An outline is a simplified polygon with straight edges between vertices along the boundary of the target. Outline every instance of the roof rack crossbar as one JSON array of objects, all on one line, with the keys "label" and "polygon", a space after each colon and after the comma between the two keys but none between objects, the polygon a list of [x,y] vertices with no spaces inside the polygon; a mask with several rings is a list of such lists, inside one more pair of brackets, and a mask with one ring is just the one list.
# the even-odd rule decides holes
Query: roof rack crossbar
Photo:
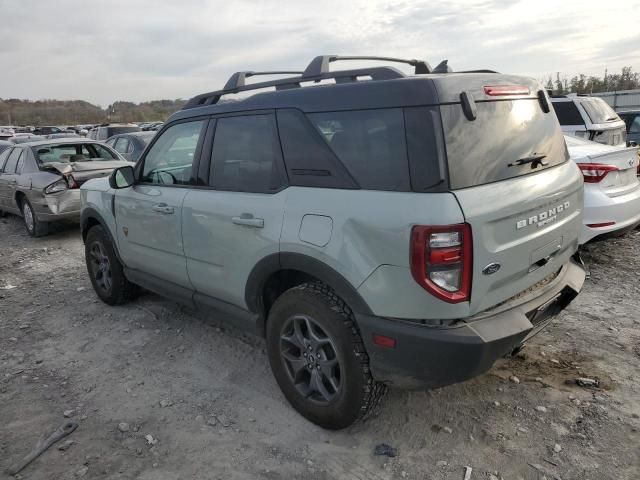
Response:
[{"label": "roof rack crossbar", "polygon": [[399,63],[405,63],[415,67],[415,74],[426,74],[431,72],[431,67],[426,61],[414,59],[403,59],[392,57],[368,56],[350,56],[328,55],[316,56],[307,67],[303,73],[303,77],[311,77],[327,73],[329,73],[329,64],[336,61],[357,60],[362,60],[385,61]]},{"label": "roof rack crossbar", "polygon": [[298,71],[261,71],[257,72],[253,71],[240,71],[242,72],[237,72],[232,75],[224,86],[223,90],[227,90],[241,87],[245,86],[245,79],[249,77],[255,76],[272,75],[288,75],[292,74],[299,75],[304,72]]},{"label": "roof rack crossbar", "polygon": [[[394,68],[381,66],[372,68],[327,72],[312,76],[301,75],[245,85],[243,80],[247,77],[263,74],[267,75],[278,74],[274,72],[238,72],[232,75],[223,89],[198,95],[190,99],[182,108],[182,110],[215,104],[225,95],[271,87],[281,90],[300,87],[301,82],[318,82],[328,79],[335,79],[337,83],[357,81],[359,77],[369,76],[373,80],[386,80],[406,77],[403,73]],[[288,72],[277,72],[283,74]]]}]

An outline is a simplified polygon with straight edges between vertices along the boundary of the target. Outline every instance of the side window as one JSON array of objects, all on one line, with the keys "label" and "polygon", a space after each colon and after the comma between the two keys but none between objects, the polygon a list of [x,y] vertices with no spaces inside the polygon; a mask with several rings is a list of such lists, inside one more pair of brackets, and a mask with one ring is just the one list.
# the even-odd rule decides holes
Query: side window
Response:
[{"label": "side window", "polygon": [[235,191],[263,193],[268,193],[276,191],[286,183],[281,168],[281,154],[276,127],[275,120],[272,115],[251,115],[223,118],[219,118],[217,122],[212,152],[212,157],[209,184],[217,189]]},{"label": "side window", "polygon": [[634,119],[629,128],[629,133],[640,133],[640,115],[635,115]]},{"label": "side window", "polygon": [[204,120],[175,124],[165,130],[153,145],[145,156],[141,181],[145,183],[187,185],[190,181],[192,167],[196,150],[205,122]]},{"label": "side window", "polygon": [[10,174],[14,173],[19,159],[22,153],[22,148],[14,148],[8,158],[4,168],[4,173]]},{"label": "side window", "polygon": [[7,159],[9,156],[12,150],[13,149],[9,148],[8,149],[1,153],[0,156],[0,173],[2,173]]},{"label": "side window", "polygon": [[559,101],[555,102],[552,102],[552,105],[558,118],[560,125],[565,125],[569,126],[578,125],[584,125],[584,121],[578,109],[573,101]]},{"label": "side window", "polygon": [[410,187],[403,112],[401,108],[339,112],[332,112],[309,114],[309,118],[323,136],[330,147],[363,189],[397,191],[408,191]]},{"label": "side window", "polygon": [[111,138],[105,142],[105,143],[110,146],[113,147],[117,139]]},{"label": "side window", "polygon": [[118,138],[115,144],[114,149],[118,152],[122,154],[124,154],[128,152],[129,145],[129,141],[128,139],[124,137],[119,137],[121,138]]}]

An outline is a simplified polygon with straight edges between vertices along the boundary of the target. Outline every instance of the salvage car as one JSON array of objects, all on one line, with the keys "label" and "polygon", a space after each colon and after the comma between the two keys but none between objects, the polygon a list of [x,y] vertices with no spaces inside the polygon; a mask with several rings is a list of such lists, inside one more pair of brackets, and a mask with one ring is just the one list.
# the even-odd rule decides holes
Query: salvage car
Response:
[{"label": "salvage car", "polygon": [[87,137],[95,140],[104,141],[113,136],[119,134],[124,133],[137,132],[142,131],[140,127],[134,124],[103,124],[96,127],[88,132]]},{"label": "salvage car", "polygon": [[105,143],[111,146],[126,159],[133,162],[137,161],[146,147],[154,137],[156,133],[155,131],[143,131],[141,132],[137,132],[115,135],[108,139]]},{"label": "salvage car", "polygon": [[[236,72],[222,90],[197,95],[169,118],[134,167],[117,168],[108,178],[90,180],[81,187],[81,225],[87,270],[97,296],[112,306],[133,298],[139,286],[204,310],[224,312],[223,319],[266,337],[266,348],[273,375],[288,401],[303,416],[325,428],[341,429],[366,416],[388,387],[429,388],[463,381],[487,371],[497,359],[518,349],[572,301],[582,288],[586,272],[575,258],[582,221],[583,181],[579,168],[569,160],[562,132],[542,86],[533,79],[487,71],[454,73],[441,65],[432,69],[427,62],[375,57],[380,61],[412,64],[415,76],[389,66],[331,71],[332,62],[372,57],[319,56],[302,72],[285,72],[294,76],[250,84],[244,82],[256,72]],[[271,88],[235,102],[218,101],[225,95]]]},{"label": "salvage car", "polygon": [[613,146],[626,147],[626,124],[611,107],[601,98],[582,95],[561,95],[552,97],[552,104],[563,132],[569,135]]},{"label": "salvage car", "polygon": [[131,164],[109,147],[99,142],[73,139],[59,139],[24,143],[7,148],[0,156],[0,211],[22,216],[27,232],[32,236],[41,236],[47,234],[50,222],[66,219],[78,219],[80,208],[80,186],[88,179],[107,175],[115,168]]},{"label": "salvage car", "polygon": [[584,177],[584,223],[580,236],[580,243],[583,244],[595,239],[623,233],[636,227],[640,222],[640,183],[636,174],[638,166],[637,148],[633,147],[621,149],[566,135],[565,139],[571,159],[578,165]]}]

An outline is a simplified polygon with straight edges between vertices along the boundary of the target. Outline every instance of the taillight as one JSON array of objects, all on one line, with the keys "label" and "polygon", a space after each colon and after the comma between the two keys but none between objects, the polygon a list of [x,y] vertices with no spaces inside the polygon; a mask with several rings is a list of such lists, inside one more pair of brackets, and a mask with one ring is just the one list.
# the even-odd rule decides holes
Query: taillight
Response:
[{"label": "taillight", "polygon": [[613,165],[599,164],[595,164],[577,163],[578,166],[582,172],[584,179],[584,183],[598,183],[603,180],[608,173],[613,171],[617,171],[620,169]]},{"label": "taillight", "polygon": [[78,189],[79,187],[78,183],[76,182],[74,178],[71,174],[64,175],[68,185],[69,190],[70,189]]},{"label": "taillight", "polygon": [[529,87],[525,86],[513,85],[496,85],[494,86],[484,86],[484,94],[491,96],[498,96],[521,95],[529,95],[530,91]]},{"label": "taillight", "polygon": [[438,298],[450,303],[457,303],[469,300],[471,288],[472,266],[472,238],[470,225],[465,223],[445,226],[414,226],[412,230],[410,250],[411,271],[414,279],[420,286]]}]

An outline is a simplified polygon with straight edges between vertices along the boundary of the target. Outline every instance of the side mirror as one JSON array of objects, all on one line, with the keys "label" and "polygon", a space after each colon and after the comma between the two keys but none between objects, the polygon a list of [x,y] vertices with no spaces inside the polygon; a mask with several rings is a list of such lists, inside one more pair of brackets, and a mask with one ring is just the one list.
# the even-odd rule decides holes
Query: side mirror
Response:
[{"label": "side mirror", "polygon": [[109,177],[109,184],[111,188],[116,189],[121,189],[126,188],[132,186],[135,182],[134,170],[132,166],[124,166],[113,170]]}]

